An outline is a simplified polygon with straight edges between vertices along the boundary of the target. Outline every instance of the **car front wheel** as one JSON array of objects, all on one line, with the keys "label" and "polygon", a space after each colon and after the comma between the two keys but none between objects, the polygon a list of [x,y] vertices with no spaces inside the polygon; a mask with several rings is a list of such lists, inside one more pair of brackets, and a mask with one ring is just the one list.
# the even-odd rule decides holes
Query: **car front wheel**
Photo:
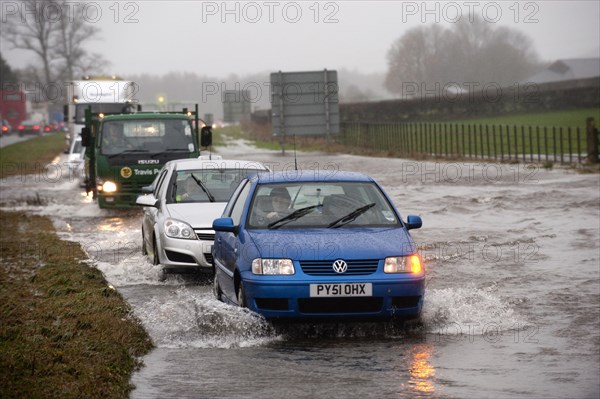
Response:
[{"label": "car front wheel", "polygon": [[148,255],[147,246],[145,240],[145,236],[143,226],[142,228],[142,255],[146,256]]},{"label": "car front wheel", "polygon": [[156,238],[154,236],[153,241],[153,265],[159,265],[160,263]]},{"label": "car front wheel", "polygon": [[218,281],[218,278],[215,272],[214,276],[213,285],[213,293],[215,297],[217,300],[222,301],[222,291]]},{"label": "car front wheel", "polygon": [[244,308],[247,307],[246,297],[244,285],[242,281],[240,281],[238,290],[237,294],[237,298],[239,306]]}]

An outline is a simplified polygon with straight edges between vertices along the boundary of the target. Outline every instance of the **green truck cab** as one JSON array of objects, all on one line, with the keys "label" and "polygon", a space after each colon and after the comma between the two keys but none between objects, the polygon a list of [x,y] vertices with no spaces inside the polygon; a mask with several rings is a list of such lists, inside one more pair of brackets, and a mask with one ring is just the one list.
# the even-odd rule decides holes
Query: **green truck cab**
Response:
[{"label": "green truck cab", "polygon": [[86,126],[82,131],[82,143],[86,148],[85,156],[86,192],[92,192],[100,208],[129,208],[136,207],[135,203],[138,195],[142,194],[142,187],[150,185],[159,171],[166,162],[176,159],[195,158],[200,155],[200,148],[210,146],[212,139],[212,133],[208,125],[199,130],[198,112],[189,112],[185,109],[180,112],[142,112],[115,114],[107,114],[86,112]]}]

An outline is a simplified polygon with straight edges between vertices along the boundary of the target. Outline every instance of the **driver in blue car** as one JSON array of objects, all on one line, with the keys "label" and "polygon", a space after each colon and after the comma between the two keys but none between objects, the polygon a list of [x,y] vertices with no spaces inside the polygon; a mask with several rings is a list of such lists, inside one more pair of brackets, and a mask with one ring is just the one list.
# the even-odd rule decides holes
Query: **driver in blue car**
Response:
[{"label": "driver in blue car", "polygon": [[270,191],[269,196],[271,200],[271,204],[273,210],[266,215],[269,222],[274,221],[286,216],[291,213],[289,206],[290,206],[291,200],[289,193],[287,189],[283,187],[277,187]]}]

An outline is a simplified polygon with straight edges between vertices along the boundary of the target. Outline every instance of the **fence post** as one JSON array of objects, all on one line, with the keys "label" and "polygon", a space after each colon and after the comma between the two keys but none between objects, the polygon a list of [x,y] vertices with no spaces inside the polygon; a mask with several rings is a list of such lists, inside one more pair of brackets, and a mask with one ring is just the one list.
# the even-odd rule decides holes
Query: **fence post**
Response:
[{"label": "fence post", "polygon": [[553,162],[557,162],[557,153],[556,134],[556,126],[553,126],[552,130],[553,136],[553,140],[552,138],[553,144]]},{"label": "fence post", "polygon": [[518,161],[519,154],[518,145],[518,130],[516,125],[513,125],[514,140],[515,148],[514,155],[515,153],[515,160]]},{"label": "fence post", "polygon": [[568,129],[567,134],[568,132],[568,143],[569,159],[569,163],[572,163],[572,139],[571,128],[569,125]]},{"label": "fence post", "polygon": [[507,153],[509,162],[511,159],[511,151],[510,132],[510,126],[506,124],[507,148],[508,153]]},{"label": "fence post", "polygon": [[588,117],[586,120],[586,130],[587,152],[587,158],[589,163],[599,163],[599,148],[600,142],[599,131],[595,125],[595,121],[593,117]]},{"label": "fence post", "polygon": [[[502,125],[498,125],[499,129],[499,138],[500,144],[499,142],[501,160],[503,163],[504,159],[503,142],[503,138],[502,133],[503,135]],[[495,153],[496,155],[496,151],[495,149]],[[496,144],[496,141],[495,142]]]},{"label": "fence post", "polygon": [[[481,156],[482,160],[484,157],[484,151],[483,134],[483,127],[480,123],[479,128],[480,144]],[[487,125],[486,126],[487,128]]]},{"label": "fence post", "polygon": [[540,131],[539,126],[536,126],[536,139],[537,145],[538,159],[538,163],[541,162],[541,150],[540,135]]},{"label": "fence post", "polygon": [[559,129],[560,153],[560,161],[562,165],[564,162],[563,154],[564,156],[563,130],[561,126]]},{"label": "fence post", "polygon": [[546,126],[544,126],[544,147],[546,154],[546,162],[548,162],[549,156],[548,144],[547,135],[548,131]]},{"label": "fence post", "polygon": [[577,150],[578,163],[582,164],[581,163],[581,154],[580,131],[580,127],[578,126],[576,130],[576,134]]},{"label": "fence post", "polygon": [[523,161],[525,164],[526,160],[526,151],[525,134],[525,127],[523,126],[521,126],[521,131],[523,151]]},{"label": "fence post", "polygon": [[533,136],[532,127],[530,124],[529,129],[529,146],[530,158],[530,162],[533,162]]}]

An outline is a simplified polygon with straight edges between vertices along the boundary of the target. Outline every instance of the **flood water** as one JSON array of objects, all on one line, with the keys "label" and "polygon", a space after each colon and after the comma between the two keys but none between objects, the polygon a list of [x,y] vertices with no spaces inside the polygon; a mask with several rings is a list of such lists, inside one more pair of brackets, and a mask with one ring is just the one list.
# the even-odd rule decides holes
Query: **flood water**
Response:
[{"label": "flood water", "polygon": [[[132,398],[428,398],[596,398],[600,396],[600,184],[598,174],[580,174],[572,169],[545,170],[533,165],[422,161],[302,152],[298,157],[299,166],[317,173],[330,173],[339,169],[361,171],[371,175],[386,189],[403,216],[416,213],[423,218],[423,228],[411,232],[421,251],[428,274],[423,318],[420,325],[403,327],[382,323],[341,323],[325,325],[273,325],[246,310],[222,304],[213,298],[207,275],[172,275],[160,283],[158,268],[141,255],[141,211],[101,211],[83,192],[74,178],[60,168],[61,157],[42,174],[1,180],[0,206],[7,210],[26,210],[51,217],[61,237],[79,243],[88,252],[89,262],[103,272],[109,282],[124,296],[153,339],[156,348],[142,359],[145,366],[134,375]],[[274,169],[295,173],[292,154],[260,150],[238,143],[218,150],[225,158],[263,161]]]}]

